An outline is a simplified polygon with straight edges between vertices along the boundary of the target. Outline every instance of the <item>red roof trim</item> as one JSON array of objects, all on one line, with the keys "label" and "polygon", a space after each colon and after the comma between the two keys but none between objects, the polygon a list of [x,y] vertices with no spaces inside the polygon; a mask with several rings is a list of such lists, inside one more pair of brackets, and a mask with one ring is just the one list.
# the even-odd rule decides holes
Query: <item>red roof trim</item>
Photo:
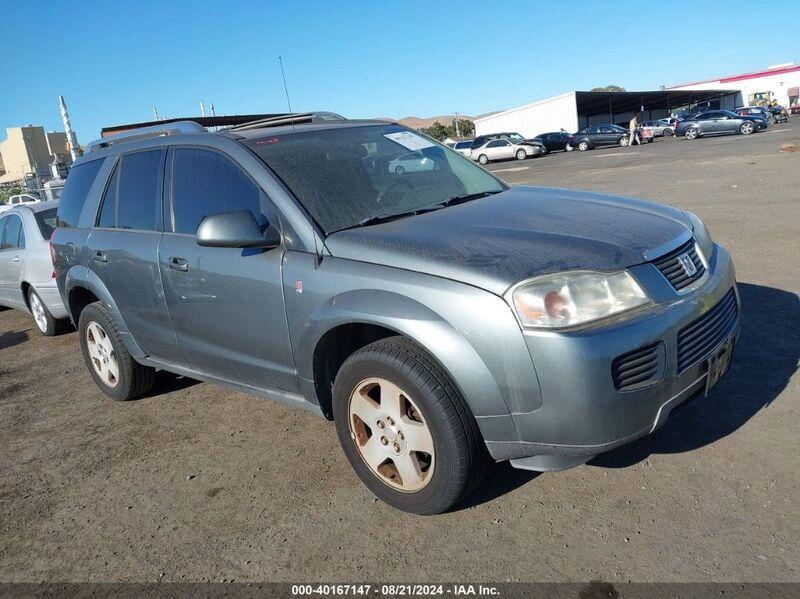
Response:
[{"label": "red roof trim", "polygon": [[706,79],[689,83],[682,83],[667,87],[667,89],[671,89],[719,81],[721,83],[727,83],[754,78],[758,78],[773,75],[800,71],[800,65],[794,65],[781,68],[758,71],[716,79]]}]

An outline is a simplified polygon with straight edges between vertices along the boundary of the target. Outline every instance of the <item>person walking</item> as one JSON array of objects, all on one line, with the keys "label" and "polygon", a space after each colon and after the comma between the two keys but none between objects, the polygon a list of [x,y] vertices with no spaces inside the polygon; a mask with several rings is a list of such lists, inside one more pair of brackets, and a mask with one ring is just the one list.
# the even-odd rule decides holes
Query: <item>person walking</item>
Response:
[{"label": "person walking", "polygon": [[638,131],[639,125],[638,113],[634,113],[633,117],[630,121],[629,125],[630,137],[629,142],[629,146],[633,146],[635,144],[641,145],[641,142]]}]

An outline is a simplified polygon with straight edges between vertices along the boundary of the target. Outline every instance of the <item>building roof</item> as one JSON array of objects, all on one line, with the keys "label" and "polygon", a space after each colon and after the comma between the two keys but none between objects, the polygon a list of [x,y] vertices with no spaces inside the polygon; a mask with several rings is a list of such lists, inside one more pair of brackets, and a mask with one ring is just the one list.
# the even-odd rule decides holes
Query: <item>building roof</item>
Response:
[{"label": "building roof", "polygon": [[714,78],[668,86],[667,89],[672,89],[689,86],[715,82],[724,83],[734,83],[738,81],[794,72],[800,71],[800,65],[792,65],[757,71],[750,72],[742,74],[719,78]]}]

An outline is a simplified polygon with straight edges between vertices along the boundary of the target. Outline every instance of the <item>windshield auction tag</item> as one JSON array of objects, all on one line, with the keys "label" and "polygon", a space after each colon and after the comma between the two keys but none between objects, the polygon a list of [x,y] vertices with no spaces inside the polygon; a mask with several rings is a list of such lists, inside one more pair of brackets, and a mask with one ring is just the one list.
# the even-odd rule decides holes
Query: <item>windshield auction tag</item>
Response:
[{"label": "windshield auction tag", "polygon": [[419,150],[430,147],[433,147],[435,144],[421,136],[407,131],[384,134],[384,137],[399,144],[412,151]]}]

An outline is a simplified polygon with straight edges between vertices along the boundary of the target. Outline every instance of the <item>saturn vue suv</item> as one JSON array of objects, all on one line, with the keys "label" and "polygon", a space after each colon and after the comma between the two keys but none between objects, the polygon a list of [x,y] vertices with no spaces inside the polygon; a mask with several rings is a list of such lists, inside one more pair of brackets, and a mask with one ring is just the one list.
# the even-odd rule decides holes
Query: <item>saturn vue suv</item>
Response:
[{"label": "saturn vue suv", "polygon": [[[84,360],[99,389],[114,400],[128,400],[149,392],[158,368],[291,404],[333,420],[344,453],[361,481],[379,498],[401,510],[424,515],[446,511],[474,489],[491,461],[509,461],[514,467],[538,471],[563,470],[655,431],[684,402],[707,393],[727,370],[739,329],[739,300],[731,257],[693,213],[640,200],[579,191],[508,185],[458,153],[394,122],[352,120],[308,113],[247,123],[211,132],[190,121],[134,130],[93,143],[72,168],[61,201],[51,247],[58,286],[78,333]],[[412,151],[436,162],[437,168],[396,173],[388,165]]]}]

